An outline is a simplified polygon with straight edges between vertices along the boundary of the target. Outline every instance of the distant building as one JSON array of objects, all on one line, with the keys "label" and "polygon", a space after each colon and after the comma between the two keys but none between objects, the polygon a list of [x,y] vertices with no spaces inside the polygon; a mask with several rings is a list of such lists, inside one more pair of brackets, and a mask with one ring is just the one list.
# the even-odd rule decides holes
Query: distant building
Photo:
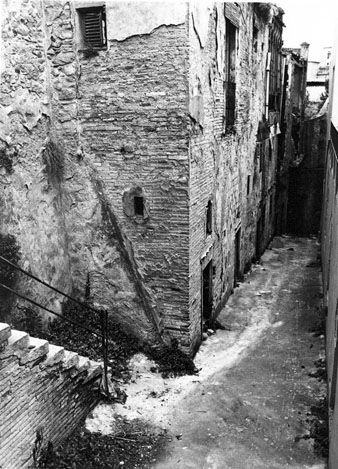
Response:
[{"label": "distant building", "polygon": [[325,47],[323,50],[323,59],[319,62],[309,62],[308,65],[307,88],[307,117],[312,117],[316,115],[325,101],[328,91],[328,87],[329,75],[332,51],[332,47]]},{"label": "distant building", "polygon": [[288,219],[290,215],[289,208],[293,201],[289,196],[290,188],[290,166],[292,166],[301,159],[301,146],[304,118],[306,98],[306,82],[308,58],[308,44],[304,43],[298,48],[283,48],[283,88],[281,112],[281,133],[279,141],[280,148],[277,175],[276,226],[276,234],[282,234],[289,230],[289,224]]}]

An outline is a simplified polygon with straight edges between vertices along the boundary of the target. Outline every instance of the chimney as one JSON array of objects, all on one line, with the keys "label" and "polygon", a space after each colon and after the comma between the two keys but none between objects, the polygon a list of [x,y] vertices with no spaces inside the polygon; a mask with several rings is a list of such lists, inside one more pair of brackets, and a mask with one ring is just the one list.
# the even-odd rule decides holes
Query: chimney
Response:
[{"label": "chimney", "polygon": [[304,61],[308,61],[309,48],[310,44],[303,42],[301,45],[300,58],[304,60]]}]

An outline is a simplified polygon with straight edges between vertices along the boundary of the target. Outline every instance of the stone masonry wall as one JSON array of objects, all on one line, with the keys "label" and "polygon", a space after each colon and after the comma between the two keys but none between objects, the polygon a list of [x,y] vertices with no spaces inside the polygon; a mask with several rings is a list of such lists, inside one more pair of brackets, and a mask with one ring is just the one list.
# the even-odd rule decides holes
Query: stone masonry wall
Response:
[{"label": "stone masonry wall", "polygon": [[[270,133],[261,144],[267,147],[265,154],[265,193],[262,189],[263,177],[256,151],[256,145],[259,123],[265,110],[265,73],[268,44],[268,27],[255,18],[251,4],[222,4],[213,6],[191,7],[189,18],[190,58],[190,160],[190,306],[192,349],[197,348],[201,335],[202,270],[211,260],[213,268],[213,317],[217,314],[233,289],[234,283],[236,233],[240,230],[240,272],[244,270],[255,255],[256,225],[262,199],[273,191],[277,148],[273,148],[269,158]],[[230,19],[237,28],[236,87],[236,121],[233,131],[225,129],[225,94],[224,90],[225,72],[225,40],[226,18]],[[212,203],[213,230],[211,234],[206,234],[206,216],[208,201]],[[258,33],[256,51],[252,43],[254,18]],[[273,212],[266,230],[271,232]],[[264,207],[267,213],[271,211],[269,201]]]},{"label": "stone masonry wall", "polygon": [[39,451],[51,441],[55,448],[60,441],[70,435],[77,426],[97,403],[100,396],[98,391],[102,368],[100,364],[91,361],[73,352],[66,351],[61,347],[54,346],[44,340],[33,338],[24,332],[13,330],[6,324],[0,322],[0,411],[1,415],[0,424],[0,436],[1,440],[0,453],[1,468],[6,469],[18,469],[32,467],[35,458],[39,457]]},{"label": "stone masonry wall", "polygon": [[[46,17],[50,43],[48,55],[50,63],[53,92],[53,123],[67,153],[67,165],[64,184],[65,216],[68,233],[71,272],[76,286],[83,290],[88,275],[92,296],[96,303],[113,309],[126,328],[137,330],[144,328],[142,309],[155,321],[159,331],[166,330],[172,339],[177,339],[182,347],[189,348],[188,315],[188,241],[189,232],[188,189],[188,132],[186,112],[187,98],[187,57],[186,6],[168,8],[164,16],[165,4],[140,4],[134,8],[135,22],[128,27],[122,18],[130,16],[130,5],[106,3],[108,48],[90,56],[78,48],[76,27],[79,3],[57,2],[46,3]],[[143,218],[134,216],[133,199],[135,195],[144,197],[145,211]],[[120,253],[115,252],[118,243]]]},{"label": "stone masonry wall", "polygon": [[[22,265],[40,278],[57,286],[68,294],[72,287],[67,249],[67,239],[62,208],[62,193],[60,185],[60,177],[62,173],[62,154],[57,165],[53,165],[53,160],[59,158],[58,142],[55,146],[50,120],[50,106],[48,86],[48,71],[46,65],[46,52],[43,8],[41,1],[16,2],[3,2],[1,15],[2,25],[1,45],[0,134],[0,234],[5,237],[12,236],[18,247]],[[36,300],[60,310],[60,303],[57,295],[51,294],[47,297],[45,291],[26,279],[20,279],[19,286],[22,293],[30,292]]]}]

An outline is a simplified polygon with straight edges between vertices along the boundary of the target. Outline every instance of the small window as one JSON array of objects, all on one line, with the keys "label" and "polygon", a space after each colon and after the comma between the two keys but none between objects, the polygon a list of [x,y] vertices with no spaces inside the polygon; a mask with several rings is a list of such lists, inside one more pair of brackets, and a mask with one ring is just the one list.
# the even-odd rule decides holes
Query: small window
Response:
[{"label": "small window", "polygon": [[258,45],[258,30],[254,25],[253,28],[253,40],[252,42],[253,50],[256,54],[257,53]]},{"label": "small window", "polygon": [[273,212],[273,196],[271,193],[269,201],[269,213],[271,219]]},{"label": "small window", "polygon": [[250,191],[251,177],[249,174],[247,177],[247,195],[251,194],[250,193]]},{"label": "small window", "polygon": [[135,196],[134,199],[134,209],[135,215],[145,216],[144,215],[144,198],[140,196]]},{"label": "small window", "polygon": [[207,206],[206,219],[206,234],[208,235],[212,233],[212,205],[211,201],[209,201]]},{"label": "small window", "polygon": [[260,146],[260,153],[259,166],[259,170],[261,173],[264,169],[265,157],[265,142],[259,144]]},{"label": "small window", "polygon": [[271,139],[269,139],[269,143],[268,154],[270,162],[272,160],[272,156],[273,150]]},{"label": "small window", "polygon": [[107,45],[106,34],[106,19],[105,10],[104,6],[100,7],[90,8],[81,9],[77,10],[79,15],[81,39],[81,46],[86,49],[98,49],[103,48]]},{"label": "small window", "polygon": [[225,65],[226,78],[225,87],[225,99],[226,103],[225,110],[225,123],[226,127],[233,127],[235,123],[236,97],[236,48],[237,28],[227,18],[226,23],[226,36],[225,40],[226,44]]}]

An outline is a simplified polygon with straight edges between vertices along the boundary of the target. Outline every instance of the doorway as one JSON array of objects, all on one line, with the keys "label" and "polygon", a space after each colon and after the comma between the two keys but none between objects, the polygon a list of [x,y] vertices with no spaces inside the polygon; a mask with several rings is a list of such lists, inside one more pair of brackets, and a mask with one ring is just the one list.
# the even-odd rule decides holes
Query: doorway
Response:
[{"label": "doorway", "polygon": [[210,320],[212,313],[212,295],[213,291],[212,286],[212,261],[209,262],[205,267],[202,272],[202,316],[204,320]]},{"label": "doorway", "polygon": [[261,210],[261,214],[258,219],[257,225],[256,238],[256,260],[259,260],[261,256],[264,249],[265,237],[264,239],[265,231],[265,205],[264,203]]},{"label": "doorway", "polygon": [[241,229],[239,228],[236,233],[235,238],[235,251],[234,270],[234,286],[236,286],[238,280],[240,275],[240,264],[241,256],[240,258],[241,242]]},{"label": "doorway", "polygon": [[261,216],[258,220],[257,224],[256,235],[256,259],[257,261],[260,259],[261,255],[261,250],[262,240],[261,236],[262,232],[262,223]]}]

